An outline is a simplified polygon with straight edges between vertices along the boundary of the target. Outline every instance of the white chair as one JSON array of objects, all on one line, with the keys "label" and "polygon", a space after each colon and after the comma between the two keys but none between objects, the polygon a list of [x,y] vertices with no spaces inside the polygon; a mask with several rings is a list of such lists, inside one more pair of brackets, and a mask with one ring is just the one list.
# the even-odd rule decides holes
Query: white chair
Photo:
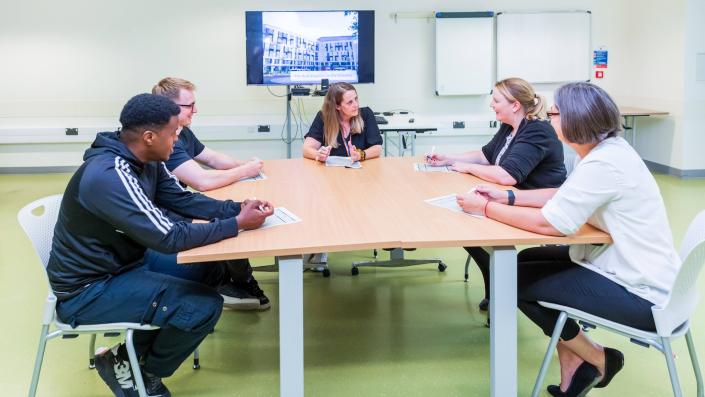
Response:
[{"label": "white chair", "polygon": [[568,307],[547,302],[537,302],[541,305],[561,312],[555,327],[532,393],[533,397],[538,395],[555,348],[567,318],[572,318],[579,321],[585,326],[592,328],[599,326],[627,337],[634,343],[647,347],[652,346],[664,354],[669,372],[674,396],[678,397],[682,395],[670,341],[684,335],[685,337],[697,383],[697,396],[702,397],[704,392],[702,375],[690,330],[690,318],[697,306],[698,296],[696,281],[705,261],[705,211],[702,211],[690,224],[681,247],[680,255],[682,265],[677,275],[668,303],[663,307],[651,307],[657,332],[646,331],[630,327],[611,321]]},{"label": "white chair", "polygon": [[[91,339],[89,349],[89,368],[94,368],[96,334],[102,333],[106,336],[116,336],[124,332],[130,364],[133,369],[139,369],[138,358],[133,345],[133,330],[155,330],[159,327],[148,325],[143,325],[136,323],[118,323],[83,325],[73,328],[59,320],[55,311],[57,298],[52,291],[47,279],[48,293],[43,309],[41,333],[29,393],[30,397],[35,395],[39,379],[45,349],[47,341],[58,337],[67,338],[74,338],[81,334],[91,334]],[[39,199],[23,207],[18,214],[18,221],[29,238],[45,270],[48,263],[51,248],[55,225],[57,221],[62,195],[54,195]],[[140,397],[147,397],[140,370],[133,370]],[[197,349],[194,353],[194,369],[200,368]]]}]

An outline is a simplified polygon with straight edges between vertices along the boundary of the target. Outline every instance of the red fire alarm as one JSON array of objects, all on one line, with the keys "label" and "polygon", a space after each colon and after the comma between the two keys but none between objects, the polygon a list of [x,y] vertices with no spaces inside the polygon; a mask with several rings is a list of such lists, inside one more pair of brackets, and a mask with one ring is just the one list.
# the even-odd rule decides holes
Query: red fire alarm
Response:
[{"label": "red fire alarm", "polygon": [[602,70],[596,70],[595,73],[595,78],[599,79],[604,78],[604,71]]}]

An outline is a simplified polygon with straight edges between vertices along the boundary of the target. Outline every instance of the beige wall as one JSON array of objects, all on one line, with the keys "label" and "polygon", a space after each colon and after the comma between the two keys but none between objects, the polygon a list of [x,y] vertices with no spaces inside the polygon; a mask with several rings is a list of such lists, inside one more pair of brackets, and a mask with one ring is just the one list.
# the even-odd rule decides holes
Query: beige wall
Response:
[{"label": "beige wall", "polygon": [[[244,10],[262,9],[264,3],[253,1],[144,1],[100,2],[85,0],[62,2],[28,0],[24,2],[9,2],[0,14],[0,93],[0,117],[114,117],[129,96],[148,90],[155,81],[166,75],[184,76],[199,85],[198,101],[202,115],[284,115],[284,101],[269,94],[266,88],[245,86],[244,37]],[[376,85],[359,85],[361,101],[377,110],[404,108],[421,113],[446,114],[469,114],[491,118],[486,97],[434,97],[434,23],[423,18],[393,20],[389,14],[396,12],[464,11],[473,10],[553,10],[590,9],[593,14],[593,46],[605,45],[609,51],[610,62],[605,80],[599,81],[621,104],[668,110],[672,116],[640,120],[637,148],[645,159],[683,169],[705,167],[694,146],[702,146],[701,128],[684,120],[688,114],[703,113],[697,109],[687,111],[684,106],[686,95],[702,96],[703,88],[690,95],[686,62],[702,44],[703,30],[695,25],[702,20],[702,0],[677,0],[665,3],[653,0],[616,0],[470,1],[452,0],[443,2],[391,0],[350,2],[330,1],[269,1],[266,9],[374,9],[376,13]],[[304,99],[307,113],[314,113],[320,105],[320,99]],[[549,95],[554,87],[538,87]],[[280,95],[284,89],[275,86],[272,91]],[[560,56],[560,48],[546,57]],[[701,39],[688,38],[698,33]]]}]

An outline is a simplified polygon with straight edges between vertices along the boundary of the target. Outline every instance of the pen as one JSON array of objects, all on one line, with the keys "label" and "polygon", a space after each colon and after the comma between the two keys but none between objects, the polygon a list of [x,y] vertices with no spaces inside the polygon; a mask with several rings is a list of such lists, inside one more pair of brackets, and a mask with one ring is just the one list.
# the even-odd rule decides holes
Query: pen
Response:
[{"label": "pen", "polygon": [[430,154],[427,155],[427,159],[431,160],[433,157],[435,149],[435,145],[433,145]]},{"label": "pen", "polygon": [[[261,212],[265,212],[264,206],[261,203],[258,207],[258,208]],[[249,200],[253,201],[257,200],[256,197],[253,197]]]}]

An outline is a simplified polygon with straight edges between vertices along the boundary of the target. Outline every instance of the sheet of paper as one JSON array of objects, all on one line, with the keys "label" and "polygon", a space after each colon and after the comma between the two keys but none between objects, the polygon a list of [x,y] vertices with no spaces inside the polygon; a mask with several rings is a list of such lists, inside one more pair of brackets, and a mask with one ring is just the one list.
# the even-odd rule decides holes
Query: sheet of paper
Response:
[{"label": "sheet of paper", "polygon": [[435,166],[424,163],[414,163],[414,170],[418,172],[437,172],[446,173],[453,172],[450,167],[451,166]]},{"label": "sheet of paper", "polygon": [[484,218],[485,217],[481,214],[468,213],[462,210],[462,209],[457,203],[456,194],[450,194],[443,196],[437,197],[425,200],[429,204],[450,210],[454,212],[458,212],[464,214],[480,218]]},{"label": "sheet of paper", "polygon": [[329,156],[326,160],[326,166],[331,167],[342,167],[358,169],[358,168],[362,168],[360,162],[358,161],[351,163],[351,157],[333,156]]},{"label": "sheet of paper", "polygon": [[263,180],[267,179],[267,176],[262,172],[260,172],[257,176],[251,177],[247,177],[239,180],[240,182],[245,181],[252,181]]},{"label": "sheet of paper", "polygon": [[259,229],[263,229],[281,225],[291,224],[300,222],[302,220],[300,218],[285,208],[283,207],[276,207],[274,212],[271,216],[267,217],[265,221]]}]

